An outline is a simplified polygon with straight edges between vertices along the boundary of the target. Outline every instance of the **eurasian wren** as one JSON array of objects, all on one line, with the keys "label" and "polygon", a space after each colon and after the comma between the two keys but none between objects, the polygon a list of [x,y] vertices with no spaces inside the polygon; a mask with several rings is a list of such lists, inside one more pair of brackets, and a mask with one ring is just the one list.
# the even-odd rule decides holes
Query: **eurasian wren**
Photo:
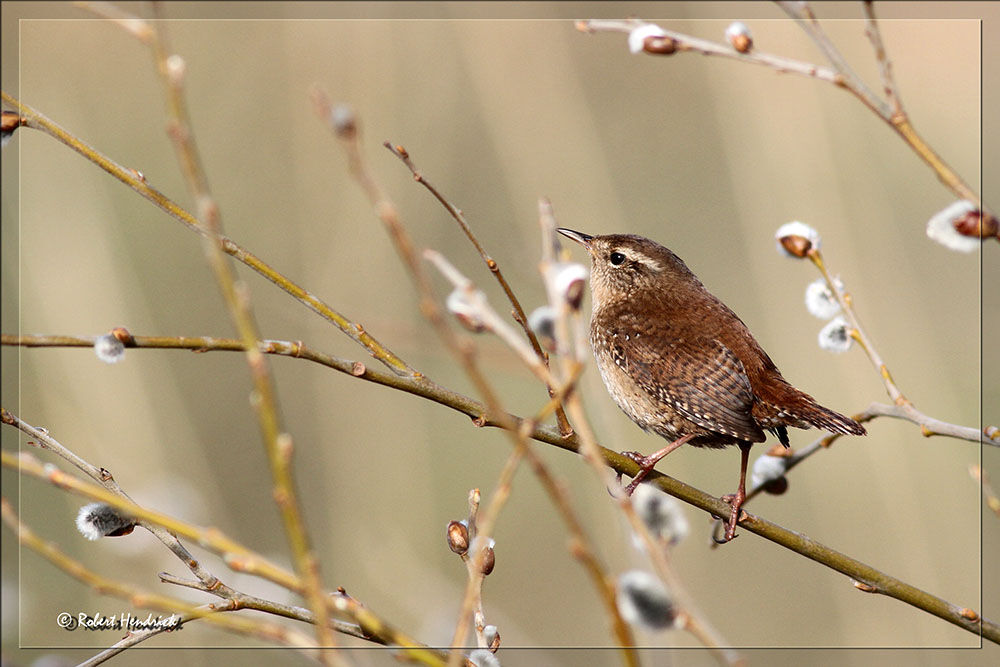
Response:
[{"label": "eurasian wren", "polygon": [[732,506],[724,541],[733,539],[745,493],[746,471],[751,444],[765,441],[765,429],[776,435],[783,446],[788,446],[787,426],[824,429],[833,433],[863,435],[867,431],[854,420],[822,406],[811,397],[788,383],[739,317],[709,291],[672,251],[648,239],[634,235],[593,236],[563,228],[557,231],[587,248],[591,258],[592,315],[589,338],[604,384],[620,408],[639,426],[664,438],[671,443],[648,458],[633,452],[628,453],[642,468],[625,491],[630,494],[662,458],[682,444],[718,448],[736,444],[742,450],[738,492],[722,498]]}]

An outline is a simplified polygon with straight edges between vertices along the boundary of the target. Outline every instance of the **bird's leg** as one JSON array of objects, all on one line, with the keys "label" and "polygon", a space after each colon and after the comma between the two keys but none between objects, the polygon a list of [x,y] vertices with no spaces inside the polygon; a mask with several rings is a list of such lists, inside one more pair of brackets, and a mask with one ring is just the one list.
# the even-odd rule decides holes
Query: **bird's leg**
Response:
[{"label": "bird's leg", "polygon": [[732,507],[729,519],[726,525],[726,531],[723,540],[718,543],[724,543],[731,540],[736,536],[735,531],[741,510],[742,505],[746,498],[745,483],[749,454],[752,443],[746,442],[740,443],[741,455],[741,468],[739,486],[736,494],[730,494],[722,497],[723,501],[729,503]]},{"label": "bird's leg", "polygon": [[689,434],[679,438],[660,450],[648,456],[644,456],[636,452],[623,452],[622,454],[632,460],[640,466],[640,470],[633,478],[624,491],[626,496],[630,496],[638,485],[643,481],[654,468],[656,464],[668,454],[690,440],[695,434]]}]

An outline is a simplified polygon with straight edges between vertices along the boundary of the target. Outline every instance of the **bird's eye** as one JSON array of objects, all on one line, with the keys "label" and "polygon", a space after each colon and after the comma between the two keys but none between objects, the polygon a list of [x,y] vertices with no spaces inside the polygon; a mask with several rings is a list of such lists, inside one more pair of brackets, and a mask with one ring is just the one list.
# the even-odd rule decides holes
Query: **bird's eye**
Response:
[{"label": "bird's eye", "polygon": [[619,252],[614,252],[610,255],[609,259],[612,264],[616,266],[621,265],[625,261],[626,257],[625,255]]}]

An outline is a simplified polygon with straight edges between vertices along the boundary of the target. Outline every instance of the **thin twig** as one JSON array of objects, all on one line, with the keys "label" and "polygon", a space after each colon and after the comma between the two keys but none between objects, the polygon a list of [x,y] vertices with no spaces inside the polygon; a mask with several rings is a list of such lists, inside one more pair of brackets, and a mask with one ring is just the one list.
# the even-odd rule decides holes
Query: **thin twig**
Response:
[{"label": "thin twig", "polygon": [[[0,408],[0,422],[13,426],[35,440],[27,443],[53,452],[75,466],[100,484],[111,493],[134,504],[134,502],[119,485],[108,469],[95,466],[80,457],[49,434],[47,430],[33,426],[4,408]],[[150,532],[166,546],[198,579],[204,587],[220,597],[232,597],[236,592],[222,582],[201,563],[178,539],[175,534],[163,526],[140,519],[138,524]]]},{"label": "thin twig", "polygon": [[73,3],[77,7],[91,12],[100,17],[109,19],[134,36],[143,44],[150,45],[154,37],[153,31],[148,21],[130,13],[126,12],[109,2],[96,2],[78,1]]},{"label": "thin twig", "polygon": [[[527,317],[520,303],[503,274],[498,264],[489,254],[475,235],[460,209],[452,203],[419,171],[406,150],[401,146],[385,141],[383,145],[402,161],[410,171],[416,181],[422,185],[439,201],[458,224],[465,235],[473,245],[502,288],[513,309],[512,314],[516,322],[521,326],[529,341],[535,354],[541,359],[543,364],[548,365],[548,356],[541,347],[535,334],[528,325]],[[567,419],[563,408],[560,404],[555,411],[560,431],[567,436],[572,433],[572,428]],[[555,388],[550,384],[546,384],[550,398],[555,397]]]},{"label": "thin twig", "polygon": [[833,277],[827,266],[819,249],[813,246],[806,254],[820,272],[828,287],[840,306],[850,326],[849,335],[858,342],[881,377],[887,393],[894,403],[894,408],[873,403],[860,417],[881,415],[906,419],[921,426],[921,431],[924,436],[943,435],[1000,446],[1000,441],[982,437],[983,433],[977,429],[950,424],[930,417],[920,412],[904,394],[893,378],[886,364],[870,338],[862,326],[855,310],[851,295],[844,290]]},{"label": "thin twig", "polygon": [[[847,91],[890,126],[934,172],[939,180],[957,197],[972,202],[983,215],[982,229],[997,229],[995,238],[1000,242],[1000,228],[993,213],[985,208],[981,198],[930,146],[917,132],[898,102],[898,90],[891,106],[877,97],[853,71],[823,31],[807,3],[791,2],[777,2],[803,29],[817,44],[834,66],[830,68],[760,52],[741,53],[729,46],[660,28],[664,38],[670,40],[675,48],[662,54],[686,51],[728,58],[769,67],[781,73],[792,73],[828,82]],[[623,20],[595,19],[577,22],[577,29],[589,33],[603,31],[630,33],[634,30],[649,24],[637,18]],[[874,13],[870,24],[874,25]]]},{"label": "thin twig", "polygon": [[[17,470],[22,474],[37,478],[57,487],[113,506],[127,515],[161,526],[173,533],[187,537],[201,546],[221,556],[226,565],[234,571],[259,576],[304,596],[304,584],[296,574],[268,561],[268,559],[230,538],[214,527],[200,527],[156,511],[145,508],[102,488],[71,476],[50,465],[44,465],[28,453],[15,454],[0,450],[0,465]],[[442,665],[444,660],[440,653],[430,649],[380,618],[372,611],[354,601],[344,602],[341,595],[330,595],[323,599],[329,611],[347,615],[360,627],[365,638],[386,645],[399,646],[408,659],[428,665]],[[278,606],[270,610],[277,613]]]},{"label": "thin twig", "polygon": [[[717,56],[732,59],[746,63],[766,66],[783,73],[791,73],[821,80],[837,85],[842,85],[841,78],[833,69],[756,50],[746,53],[739,52],[729,46],[662,28],[663,35],[675,43],[677,51],[688,51],[708,56]],[[593,19],[577,21],[576,26],[579,31],[587,33],[604,32],[613,32],[630,33],[634,30],[648,24],[638,18],[621,20],[617,19]]]},{"label": "thin twig", "polygon": [[[486,407],[483,424],[488,420],[495,420],[509,436],[515,448],[526,439],[518,434],[519,422],[504,411],[493,388],[476,363],[473,345],[466,339],[460,339],[447,324],[434,296],[415,247],[400,219],[397,209],[367,169],[360,152],[357,127],[352,118],[349,123],[343,122],[333,129],[347,152],[349,171],[368,197],[378,217],[386,228],[413,280],[419,295],[421,311],[431,323],[447,349],[453,353],[482,397]],[[534,472],[557,505],[577,538],[575,543],[586,543],[584,534],[573,529],[573,525],[580,526],[568,502],[563,505],[564,499],[558,485],[545,466],[530,447],[524,447],[524,453]],[[467,594],[459,616],[458,629],[450,644],[453,650],[448,664],[455,666],[461,661],[461,655],[457,648],[463,645],[465,632],[474,598],[467,587]],[[627,665],[636,665],[637,661],[630,632],[623,622],[617,622],[616,635],[622,648],[623,659]],[[331,107],[327,94],[315,87],[312,92],[314,107],[321,119],[328,121]],[[591,560],[589,569],[600,591],[608,588],[608,580],[597,560]],[[475,555],[475,567],[482,568],[483,551]],[[573,437],[560,434],[559,438],[565,442]],[[621,620],[615,607],[610,613]]]},{"label": "thin twig", "polygon": [[985,432],[992,427],[988,426],[982,430],[975,428],[953,424],[927,416],[915,408],[912,403],[908,403],[900,405],[887,405],[879,403],[873,403],[853,418],[861,421],[866,421],[877,416],[883,416],[905,420],[920,426],[922,435],[928,437],[937,435],[950,437],[993,446],[1000,447],[1000,438],[990,438]]},{"label": "thin twig", "polygon": [[880,30],[874,14],[873,1],[866,0],[862,3],[866,24],[865,33],[871,42],[879,68],[880,77],[882,82],[884,92],[888,101],[892,108],[893,115],[904,115],[902,104],[892,71],[892,66],[883,43]]},{"label": "thin twig", "polygon": [[831,64],[839,77],[838,85],[852,93],[868,107],[881,117],[888,119],[891,113],[890,109],[867,85],[854,71],[824,31],[807,3],[789,1],[787,2],[776,2],[807,34],[817,45]]},{"label": "thin twig", "polygon": [[983,471],[980,465],[970,465],[969,470],[971,476],[980,483],[981,489],[988,508],[1000,518],[1000,499],[990,483],[988,475]]},{"label": "thin twig", "polygon": [[301,633],[279,625],[243,617],[220,614],[210,605],[196,606],[182,600],[143,590],[109,579],[91,571],[78,561],[71,558],[53,544],[41,539],[21,521],[6,498],[0,498],[0,509],[4,523],[15,533],[22,544],[37,552],[63,571],[104,594],[112,595],[128,601],[135,606],[171,613],[184,614],[184,621],[199,618],[211,624],[230,631],[301,648],[315,648],[315,642]]},{"label": "thin twig", "polygon": [[[303,593],[316,618],[315,628],[320,646],[336,646],[335,634],[330,629],[318,557],[312,547],[298,498],[292,465],[293,441],[291,434],[284,430],[278,413],[277,396],[268,361],[258,348],[259,335],[247,286],[237,280],[234,269],[227,257],[221,240],[222,222],[218,206],[211,194],[191,127],[183,86],[185,66],[179,55],[170,53],[166,40],[165,22],[155,21],[151,46],[165,91],[168,111],[168,133],[173,140],[184,177],[197,207],[199,222],[209,233],[202,236],[204,250],[234,324],[243,342],[253,385],[251,403],[257,418],[272,475],[273,497],[278,506],[296,570],[305,584]],[[341,663],[340,654],[321,652],[319,657],[322,664]],[[159,14],[159,5],[154,3],[154,8]]]}]

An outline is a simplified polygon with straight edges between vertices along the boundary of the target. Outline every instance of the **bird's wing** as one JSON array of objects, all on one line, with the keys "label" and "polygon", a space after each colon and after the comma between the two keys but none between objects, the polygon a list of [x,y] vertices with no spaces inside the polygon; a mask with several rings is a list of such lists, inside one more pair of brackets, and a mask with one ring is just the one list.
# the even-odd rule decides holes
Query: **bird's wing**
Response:
[{"label": "bird's wing", "polygon": [[728,347],[713,338],[696,341],[655,339],[651,337],[640,337],[631,341],[625,361],[638,384],[651,396],[660,402],[672,406],[686,418],[702,427],[749,442],[763,442],[766,436],[750,414],[754,399],[749,380],[742,363]]}]

